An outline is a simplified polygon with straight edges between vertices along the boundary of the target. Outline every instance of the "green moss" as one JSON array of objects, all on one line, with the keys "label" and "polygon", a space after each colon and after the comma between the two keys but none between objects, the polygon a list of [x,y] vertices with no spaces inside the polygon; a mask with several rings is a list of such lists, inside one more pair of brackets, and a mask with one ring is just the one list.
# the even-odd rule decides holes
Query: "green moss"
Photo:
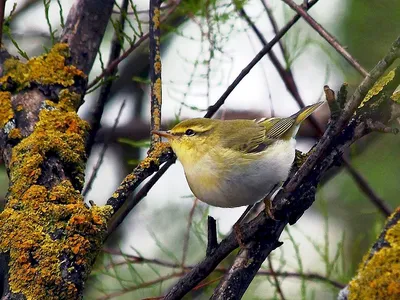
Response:
[{"label": "green moss", "polygon": [[[57,45],[49,54],[29,61],[25,64],[14,60],[8,63],[7,73],[1,80],[10,77],[19,85],[19,89],[29,86],[31,82],[43,84],[60,84],[66,87],[59,92],[58,101],[45,100],[44,107],[39,114],[39,119],[30,135],[22,140],[13,148],[9,168],[10,184],[6,208],[0,215],[0,252],[10,252],[9,273],[9,285],[13,293],[21,293],[28,299],[77,299],[79,288],[71,281],[72,276],[62,276],[62,272],[73,272],[76,265],[80,265],[84,279],[88,275],[92,263],[101,245],[107,229],[107,222],[111,215],[112,208],[108,206],[87,208],[79,190],[83,187],[86,158],[84,142],[89,125],[78,117],[76,110],[81,103],[81,95],[72,92],[67,88],[74,83],[73,78],[84,74],[72,66],[65,66],[65,56],[68,52],[64,45]],[[56,175],[52,187],[41,185],[42,168],[50,156],[55,157],[63,164],[65,175]],[[0,111],[6,123],[12,116],[9,107]],[[1,93],[6,97],[2,100],[7,106],[10,102],[10,94]],[[22,138],[15,129],[12,134],[16,138]],[[72,261],[75,265],[65,265]]]},{"label": "green moss", "polygon": [[[349,283],[349,300],[362,299],[382,299],[391,300],[400,299],[400,221],[398,221],[387,230],[384,239],[387,244],[371,255],[366,255],[364,260],[361,265],[358,274],[358,276]],[[400,213],[400,208],[395,212],[392,217]]]}]

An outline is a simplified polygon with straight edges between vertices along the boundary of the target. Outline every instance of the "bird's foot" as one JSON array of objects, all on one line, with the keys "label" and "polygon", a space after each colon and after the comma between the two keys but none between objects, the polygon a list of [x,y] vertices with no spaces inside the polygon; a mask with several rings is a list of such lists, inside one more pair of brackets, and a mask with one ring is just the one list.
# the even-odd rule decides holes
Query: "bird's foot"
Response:
[{"label": "bird's foot", "polygon": [[271,199],[267,197],[263,199],[265,206],[264,210],[267,216],[273,220],[276,220],[273,214],[272,209],[272,201],[270,200]]}]

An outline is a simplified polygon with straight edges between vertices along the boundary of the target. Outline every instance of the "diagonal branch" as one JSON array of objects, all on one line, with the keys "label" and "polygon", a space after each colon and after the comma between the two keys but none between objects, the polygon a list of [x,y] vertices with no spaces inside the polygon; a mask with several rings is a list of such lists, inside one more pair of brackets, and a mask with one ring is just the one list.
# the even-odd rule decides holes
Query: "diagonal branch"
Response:
[{"label": "diagonal branch", "polygon": [[[208,118],[212,117],[216,112],[224,103],[227,98],[234,89],[241,81],[251,70],[264,56],[270,52],[272,48],[288,31],[300,18],[300,14],[297,14],[280,30],[270,42],[263,47],[263,48],[244,69],[240,73],[235,80],[231,83],[227,89],[214,105],[210,106],[207,111],[205,117]],[[317,0],[312,0],[309,4],[309,8],[310,8],[319,1]]]},{"label": "diagonal branch", "polygon": [[[274,215],[279,219],[275,221],[268,218],[262,213],[241,229],[244,243],[257,243],[257,247],[252,247],[252,256],[244,255],[243,264],[247,267],[231,269],[226,276],[230,276],[222,282],[230,282],[215,291],[214,298],[221,299],[234,295],[234,300],[241,297],[258,271],[261,265],[272,250],[279,246],[278,239],[287,223],[293,224],[314,201],[316,186],[324,173],[337,162],[341,152],[355,141],[369,132],[365,123],[360,120],[352,120],[351,124],[344,129],[350,118],[376,80],[380,77],[394,60],[399,56],[400,42],[400,37],[392,46],[387,55],[380,61],[367,78],[363,80],[345,107],[337,122],[331,125],[303,165],[284,187],[284,192],[279,193],[274,200]],[[211,255],[206,257],[191,271],[175,284],[163,299],[179,299],[192,289],[202,280],[209,275],[226,256],[238,246],[235,236],[232,232],[228,237],[225,238]],[[239,252],[239,256],[248,249],[244,249]],[[332,144],[333,139],[336,143]]]},{"label": "diagonal branch", "polygon": [[300,14],[305,21],[313,28],[340,54],[365,78],[368,74],[368,73],[347,51],[332,35],[328,32],[317,22],[311,17],[303,7],[298,5],[292,0],[281,0],[284,2],[299,14]]},{"label": "diagonal branch", "polygon": [[346,104],[340,116],[335,123],[331,125],[331,130],[325,132],[320,142],[296,175],[286,186],[286,193],[292,193],[299,184],[315,165],[317,161],[330,145],[332,142],[334,136],[338,135],[343,128],[345,124],[349,121],[353,114],[375,82],[379,79],[387,69],[400,55],[400,35],[392,45],[389,51],[382,60],[381,59],[378,63],[363,80]]},{"label": "diagonal branch", "polygon": [[[385,202],[377,196],[366,180],[363,177],[351,164],[343,155],[343,166],[347,169],[357,185],[377,208],[386,216],[390,215],[390,210]],[[269,54],[272,63],[278,72],[287,89],[302,109],[305,105],[300,95],[295,81],[290,66],[283,67],[272,50]],[[240,11],[241,16],[242,16],[253,30],[261,42],[264,46],[267,44],[266,40],[258,28],[242,8]],[[324,131],[321,125],[315,119],[314,114],[307,118],[321,137]],[[276,22],[272,13],[263,0],[261,0],[266,10],[271,23],[275,32],[277,32],[278,28]],[[285,57],[286,50],[281,42],[279,44],[283,54]],[[357,61],[349,54],[347,55],[350,56],[352,61]]]},{"label": "diagonal branch", "polygon": [[76,0],[74,4],[71,8],[66,21],[64,29],[62,33],[60,41],[68,44],[70,48],[72,61],[70,62],[86,74],[88,74],[92,67],[107,26],[110,17],[112,13],[112,9],[114,4],[114,0]]}]

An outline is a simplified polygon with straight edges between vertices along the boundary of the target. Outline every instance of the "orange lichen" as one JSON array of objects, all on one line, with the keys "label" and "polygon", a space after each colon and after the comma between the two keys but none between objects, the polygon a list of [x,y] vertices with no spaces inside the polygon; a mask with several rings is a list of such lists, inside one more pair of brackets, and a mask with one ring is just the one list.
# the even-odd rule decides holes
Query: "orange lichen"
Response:
[{"label": "orange lichen", "polygon": [[[359,269],[357,277],[352,280],[349,284],[349,300],[362,299],[384,299],[391,300],[400,299],[400,220],[390,226],[385,233],[384,239],[387,244],[383,245],[380,249],[374,251],[370,254],[366,255]],[[392,218],[396,215],[400,214],[400,207],[393,215]],[[392,222],[390,218],[388,222]]]},{"label": "orange lichen", "polygon": [[[92,262],[101,246],[107,229],[106,224],[111,215],[112,208],[108,206],[87,208],[84,204],[84,200],[79,191],[83,186],[86,158],[84,142],[88,124],[77,116],[76,110],[81,103],[81,95],[72,92],[67,88],[73,84],[75,76],[84,76],[82,72],[74,67],[64,65],[68,50],[65,44],[55,45],[49,54],[30,60],[25,64],[13,59],[6,62],[6,75],[0,78],[0,83],[10,78],[17,86],[18,91],[28,87],[33,82],[37,84],[58,84],[66,87],[60,91],[57,101],[46,100],[31,134],[20,141],[12,150],[9,171],[10,184],[6,207],[0,215],[0,252],[6,252],[10,254],[8,283],[12,292],[23,294],[26,299],[77,299],[79,289],[71,279],[68,273],[74,269],[72,264],[79,264],[83,279],[88,275]],[[51,185],[42,184],[43,165],[47,163],[49,157],[56,158],[59,164],[63,165],[65,174],[55,175]],[[0,113],[3,126],[12,118],[10,99],[10,92],[0,92]],[[18,129],[10,128],[9,138],[22,138]]]},{"label": "orange lichen", "polygon": [[9,138],[12,139],[21,139],[22,137],[20,129],[16,128],[12,128],[14,129],[11,129],[8,135]]}]

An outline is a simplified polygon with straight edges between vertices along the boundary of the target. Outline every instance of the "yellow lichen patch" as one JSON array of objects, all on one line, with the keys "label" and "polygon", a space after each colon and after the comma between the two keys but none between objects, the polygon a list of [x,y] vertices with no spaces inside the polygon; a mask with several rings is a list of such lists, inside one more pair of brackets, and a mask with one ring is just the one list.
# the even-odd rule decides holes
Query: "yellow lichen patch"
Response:
[{"label": "yellow lichen patch", "polygon": [[[380,299],[391,300],[400,299],[400,222],[398,220],[397,223],[393,224],[387,231],[384,238],[387,244],[370,255],[366,255],[364,261],[361,265],[357,277],[350,282],[349,287],[349,300],[362,299]],[[399,208],[396,214],[399,214]]]},{"label": "yellow lichen patch", "polygon": [[13,58],[11,58],[5,61],[4,66],[6,75],[0,78],[0,84],[6,84],[9,78],[15,83],[16,83],[19,90],[29,87],[31,83],[35,83],[45,85],[51,85],[58,84],[65,87],[74,85],[74,76],[85,77],[85,74],[74,66],[67,66],[65,63],[65,58],[69,56],[68,45],[60,43],[53,46],[53,47],[49,53],[38,57],[34,57],[25,63]]},{"label": "yellow lichen patch", "polygon": [[395,91],[391,97],[392,100],[397,103],[400,103],[400,91],[397,91],[396,93]]},{"label": "yellow lichen patch", "polygon": [[1,92],[0,90],[0,128],[3,128],[6,123],[11,119],[13,118],[14,114],[11,104],[11,93],[9,92]]},{"label": "yellow lichen patch", "polygon": [[395,70],[392,70],[386,75],[380,78],[368,92],[367,94],[359,106],[359,108],[363,107],[365,103],[371,99],[374,96],[378,95],[389,82],[392,81],[395,76]]},{"label": "yellow lichen patch", "polygon": [[159,105],[161,105],[161,98],[162,100],[161,96],[162,90],[161,80],[159,77],[154,84],[154,89],[153,91],[154,95],[157,100]]},{"label": "yellow lichen patch", "polygon": [[154,30],[155,30],[159,29],[160,25],[160,10],[157,8],[155,8],[154,11],[154,15],[152,19],[154,26]]},{"label": "yellow lichen patch", "polygon": [[145,169],[149,168],[151,164],[157,165],[158,166],[160,164],[159,159],[161,156],[163,154],[171,151],[170,144],[168,143],[159,142],[154,144],[152,149],[148,156],[143,160],[141,162],[138,168]]},{"label": "yellow lichen patch", "polygon": [[154,67],[154,69],[156,74],[161,74],[161,61],[160,56],[158,53],[155,58]]}]

